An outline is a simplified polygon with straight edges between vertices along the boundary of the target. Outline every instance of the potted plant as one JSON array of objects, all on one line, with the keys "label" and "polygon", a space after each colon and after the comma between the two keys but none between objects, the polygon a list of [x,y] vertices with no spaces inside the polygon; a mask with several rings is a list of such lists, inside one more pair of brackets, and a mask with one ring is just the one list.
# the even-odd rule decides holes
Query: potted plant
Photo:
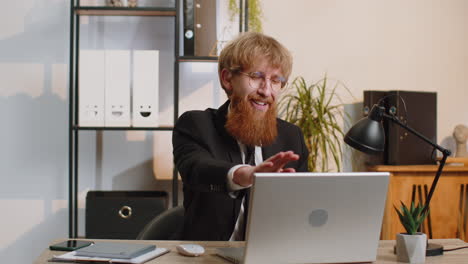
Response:
[{"label": "potted plant", "polygon": [[413,201],[409,209],[402,201],[401,204],[400,211],[395,205],[394,207],[399,217],[401,223],[405,229],[407,233],[398,233],[396,239],[396,249],[397,259],[399,262],[414,263],[425,263],[427,239],[427,235],[418,231],[421,225],[427,216],[428,214],[428,210],[424,210],[424,206],[419,203],[416,207]]},{"label": "potted plant", "polygon": [[305,142],[309,151],[308,167],[310,171],[330,171],[329,161],[333,162],[337,170],[341,171],[341,165],[342,149],[341,145],[344,135],[341,122],[349,119],[347,114],[342,109],[343,104],[337,92],[339,87],[349,91],[341,82],[337,82],[332,87],[326,74],[324,78],[315,83],[308,85],[303,77],[296,77],[290,87],[292,90],[283,96],[279,103],[280,115],[286,120],[300,127],[304,135]]}]

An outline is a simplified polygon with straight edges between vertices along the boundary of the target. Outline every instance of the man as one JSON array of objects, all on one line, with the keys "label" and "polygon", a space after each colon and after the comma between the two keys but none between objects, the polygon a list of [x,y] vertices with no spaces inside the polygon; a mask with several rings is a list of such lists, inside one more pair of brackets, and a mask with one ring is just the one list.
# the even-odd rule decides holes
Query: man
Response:
[{"label": "man", "polygon": [[284,172],[307,171],[307,161],[308,153],[302,133],[298,127],[277,118],[276,106],[279,93],[285,87],[292,68],[292,56],[281,44],[271,37],[258,33],[244,33],[227,45],[220,53],[218,71],[220,82],[229,99],[220,109],[208,109],[204,111],[190,111],[183,114],[176,123],[173,134],[173,147],[174,161],[183,181],[185,215],[183,234],[183,240],[243,240],[245,232],[245,208],[254,172]]}]

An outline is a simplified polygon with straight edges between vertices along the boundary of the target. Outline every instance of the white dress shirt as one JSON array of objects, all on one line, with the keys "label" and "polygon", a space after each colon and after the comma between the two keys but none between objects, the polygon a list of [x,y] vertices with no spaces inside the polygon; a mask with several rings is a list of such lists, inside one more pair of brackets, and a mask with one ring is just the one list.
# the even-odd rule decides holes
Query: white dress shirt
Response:
[{"label": "white dress shirt", "polygon": [[[239,168],[245,166],[251,166],[246,164],[245,156],[246,158],[246,147],[243,143],[238,142],[239,147],[241,151],[241,157],[244,164],[240,164],[233,167],[228,171],[227,180],[227,187],[229,191],[229,195],[233,198],[236,198],[239,192],[238,191],[246,188],[250,188],[251,185],[245,187],[237,184],[233,182],[233,176],[235,171]],[[237,241],[242,240],[242,235],[244,232],[245,225],[244,222],[244,199],[243,197],[239,213],[234,229],[229,241]],[[255,164],[257,165],[263,162],[263,158],[262,154],[261,147],[255,145],[255,153],[254,151],[255,159]]]}]

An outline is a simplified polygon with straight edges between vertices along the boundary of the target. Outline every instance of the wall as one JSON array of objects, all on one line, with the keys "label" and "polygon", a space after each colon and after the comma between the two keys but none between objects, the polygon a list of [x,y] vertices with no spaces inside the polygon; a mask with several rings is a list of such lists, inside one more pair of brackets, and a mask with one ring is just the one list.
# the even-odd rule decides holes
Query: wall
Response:
[{"label": "wall", "polygon": [[364,90],[397,90],[436,91],[438,96],[437,133],[439,142],[453,150],[454,142],[451,135],[455,126],[460,123],[468,126],[468,117],[466,103],[468,99],[468,18],[468,2],[461,0],[447,1],[437,0],[397,1],[371,0],[341,1],[337,0],[292,0],[286,5],[281,1],[264,1],[263,6],[265,21],[264,31],[280,40],[292,51],[294,58],[293,76],[303,76],[310,82],[317,81],[326,74],[331,78],[342,81],[351,91],[354,98],[346,98],[349,104],[362,102]]},{"label": "wall", "polygon": [[0,15],[0,118],[2,125],[0,132],[0,206],[2,213],[0,232],[0,259],[6,263],[31,263],[53,238],[66,236],[67,228],[67,123],[67,98],[68,24],[67,1],[63,0],[39,1],[29,0],[2,3]]}]

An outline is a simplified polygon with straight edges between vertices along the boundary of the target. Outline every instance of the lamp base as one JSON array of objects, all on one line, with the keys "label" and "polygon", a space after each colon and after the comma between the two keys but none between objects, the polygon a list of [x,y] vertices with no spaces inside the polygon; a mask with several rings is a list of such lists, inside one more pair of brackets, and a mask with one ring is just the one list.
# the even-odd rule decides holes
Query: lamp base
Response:
[{"label": "lamp base", "polygon": [[[427,257],[432,256],[436,256],[443,255],[443,246],[442,246],[438,244],[428,243],[426,249],[426,255]],[[396,254],[396,246],[394,246],[394,254]]]},{"label": "lamp base", "polygon": [[426,250],[426,256],[436,256],[443,255],[443,246],[438,244],[428,243]]}]

